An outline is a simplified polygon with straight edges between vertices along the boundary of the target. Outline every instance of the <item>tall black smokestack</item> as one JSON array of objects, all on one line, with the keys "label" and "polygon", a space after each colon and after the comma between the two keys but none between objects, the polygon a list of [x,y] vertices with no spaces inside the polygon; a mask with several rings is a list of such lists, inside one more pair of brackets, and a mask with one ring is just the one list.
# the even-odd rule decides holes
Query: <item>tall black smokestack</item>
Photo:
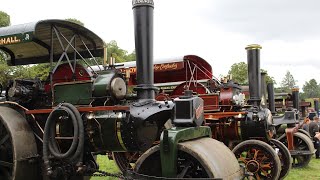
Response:
[{"label": "tall black smokestack", "polygon": [[315,111],[319,118],[319,99],[318,98],[314,98],[314,107]]},{"label": "tall black smokestack", "polygon": [[262,107],[266,108],[267,104],[266,101],[267,103],[267,99],[266,84],[266,77],[267,73],[265,72],[261,72],[261,92],[262,94],[261,99],[262,99],[261,103]]},{"label": "tall black smokestack", "polygon": [[136,86],[137,94],[139,99],[154,99],[155,97],[154,77],[153,62],[153,13],[154,5],[153,0],[133,0],[132,3],[133,7],[134,23],[135,45],[136,60],[137,74],[137,88]]},{"label": "tall black smokestack", "polygon": [[260,106],[261,96],[261,83],[260,64],[260,49],[262,48],[261,46],[256,44],[251,44],[253,45],[249,45],[245,48],[247,51],[247,56],[248,70],[249,90],[250,95],[249,104],[253,105],[254,106]]},{"label": "tall black smokestack", "polygon": [[274,92],[274,88],[273,83],[269,83],[267,84],[268,100],[268,107],[272,114],[273,115],[277,114],[276,113],[275,108],[275,101]]},{"label": "tall black smokestack", "polygon": [[299,109],[299,88],[292,88],[292,94],[293,104],[293,108],[297,109],[298,111]]}]

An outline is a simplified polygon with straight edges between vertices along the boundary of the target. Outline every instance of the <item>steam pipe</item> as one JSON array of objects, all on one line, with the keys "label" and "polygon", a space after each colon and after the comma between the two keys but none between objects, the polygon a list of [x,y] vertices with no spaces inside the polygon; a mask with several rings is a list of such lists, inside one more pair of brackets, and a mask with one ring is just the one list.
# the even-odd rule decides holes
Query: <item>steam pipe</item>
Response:
[{"label": "steam pipe", "polygon": [[134,0],[132,1],[134,20],[134,25],[135,45],[137,73],[137,87],[134,89],[137,90],[137,95],[139,99],[155,99],[155,90],[158,88],[155,88],[154,83],[153,55],[153,13],[154,5],[153,0]]},{"label": "steam pipe", "polygon": [[277,114],[276,113],[275,108],[275,101],[274,92],[274,88],[273,83],[269,83],[267,84],[268,100],[268,107],[272,114],[273,115]]},{"label": "steam pipe", "polygon": [[247,54],[248,72],[249,87],[250,99],[248,100],[249,104],[250,104],[254,106],[260,106],[261,96],[261,83],[260,64],[260,49],[262,48],[260,45],[256,44],[251,44],[253,45],[248,45],[245,49],[247,50]]},{"label": "steam pipe", "polygon": [[292,88],[293,103],[293,108],[297,109],[298,111],[299,109],[299,88]]},{"label": "steam pipe", "polygon": [[314,108],[317,115],[319,118],[319,99],[318,98],[314,98]]}]

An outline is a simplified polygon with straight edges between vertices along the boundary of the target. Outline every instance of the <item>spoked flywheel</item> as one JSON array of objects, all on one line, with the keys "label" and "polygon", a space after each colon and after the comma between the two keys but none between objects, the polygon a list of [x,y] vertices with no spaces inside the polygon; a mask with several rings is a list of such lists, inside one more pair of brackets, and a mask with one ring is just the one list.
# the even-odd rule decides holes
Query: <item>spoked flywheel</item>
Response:
[{"label": "spoked flywheel", "polygon": [[258,180],[263,179],[270,179],[275,180],[279,179],[281,169],[281,165],[280,160],[275,150],[271,146],[266,143],[262,141],[256,140],[249,140],[242,142],[235,147],[233,151],[239,163],[245,167],[246,169],[248,179],[254,179]]},{"label": "spoked flywheel", "polygon": [[20,113],[11,108],[5,107],[0,106],[0,179],[5,180],[38,179],[40,174],[38,171],[39,167],[37,163],[37,149],[36,144],[33,133],[30,128],[27,122]]},{"label": "spoked flywheel", "polygon": [[[177,178],[211,178],[234,179],[239,179],[240,175],[240,169],[238,164],[234,156],[230,150],[222,143],[211,138],[202,138],[200,139],[178,143],[177,173]],[[161,146],[157,145],[146,151],[137,161],[135,167],[135,172],[149,176],[153,176],[162,177],[162,172],[160,156],[160,147]]]},{"label": "spoked flywheel", "polygon": [[[310,138],[306,135],[300,132],[297,132],[293,134],[293,147],[294,149],[290,151],[292,158],[293,158],[292,167],[299,168],[304,167],[308,165],[315,150],[312,142]],[[288,147],[288,142],[285,134],[283,134],[278,140]]]}]

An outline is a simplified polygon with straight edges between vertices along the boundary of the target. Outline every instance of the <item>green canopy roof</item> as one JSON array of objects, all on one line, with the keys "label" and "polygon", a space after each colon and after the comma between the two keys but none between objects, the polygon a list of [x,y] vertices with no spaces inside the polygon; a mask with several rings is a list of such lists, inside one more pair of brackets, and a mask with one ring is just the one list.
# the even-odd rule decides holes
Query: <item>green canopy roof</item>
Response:
[{"label": "green canopy roof", "polygon": [[72,59],[76,58],[78,59],[82,56],[83,58],[98,57],[103,56],[103,49],[104,43],[102,39],[90,30],[78,24],[69,21],[61,20],[43,20],[41,21],[23,24],[0,28],[0,49],[6,52],[11,57],[8,61],[8,65],[18,65],[33,64],[49,62],[51,56],[53,61],[58,61],[64,51],[65,51],[69,58]]}]

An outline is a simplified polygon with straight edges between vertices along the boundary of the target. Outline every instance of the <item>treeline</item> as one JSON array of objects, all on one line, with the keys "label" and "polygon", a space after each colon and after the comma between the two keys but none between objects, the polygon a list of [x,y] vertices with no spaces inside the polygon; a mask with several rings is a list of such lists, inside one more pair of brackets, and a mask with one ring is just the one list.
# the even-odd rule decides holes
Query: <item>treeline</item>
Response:
[{"label": "treeline", "polygon": [[[248,84],[247,65],[245,62],[241,62],[237,63],[234,63],[231,67],[227,74],[232,74],[232,79],[240,84]],[[300,97],[301,99],[314,98],[320,98],[320,84],[314,79],[312,79],[307,82],[305,82],[302,88],[302,92],[300,92]],[[280,84],[280,86],[275,88],[275,92],[285,92],[289,93],[293,90],[291,89],[297,87],[297,82],[294,78],[290,71],[286,71],[286,73],[282,80]],[[275,78],[267,74],[266,79],[267,84],[271,82],[275,85],[277,85],[277,82],[273,79]],[[263,72],[267,73],[267,71],[261,68],[261,72]]]}]

